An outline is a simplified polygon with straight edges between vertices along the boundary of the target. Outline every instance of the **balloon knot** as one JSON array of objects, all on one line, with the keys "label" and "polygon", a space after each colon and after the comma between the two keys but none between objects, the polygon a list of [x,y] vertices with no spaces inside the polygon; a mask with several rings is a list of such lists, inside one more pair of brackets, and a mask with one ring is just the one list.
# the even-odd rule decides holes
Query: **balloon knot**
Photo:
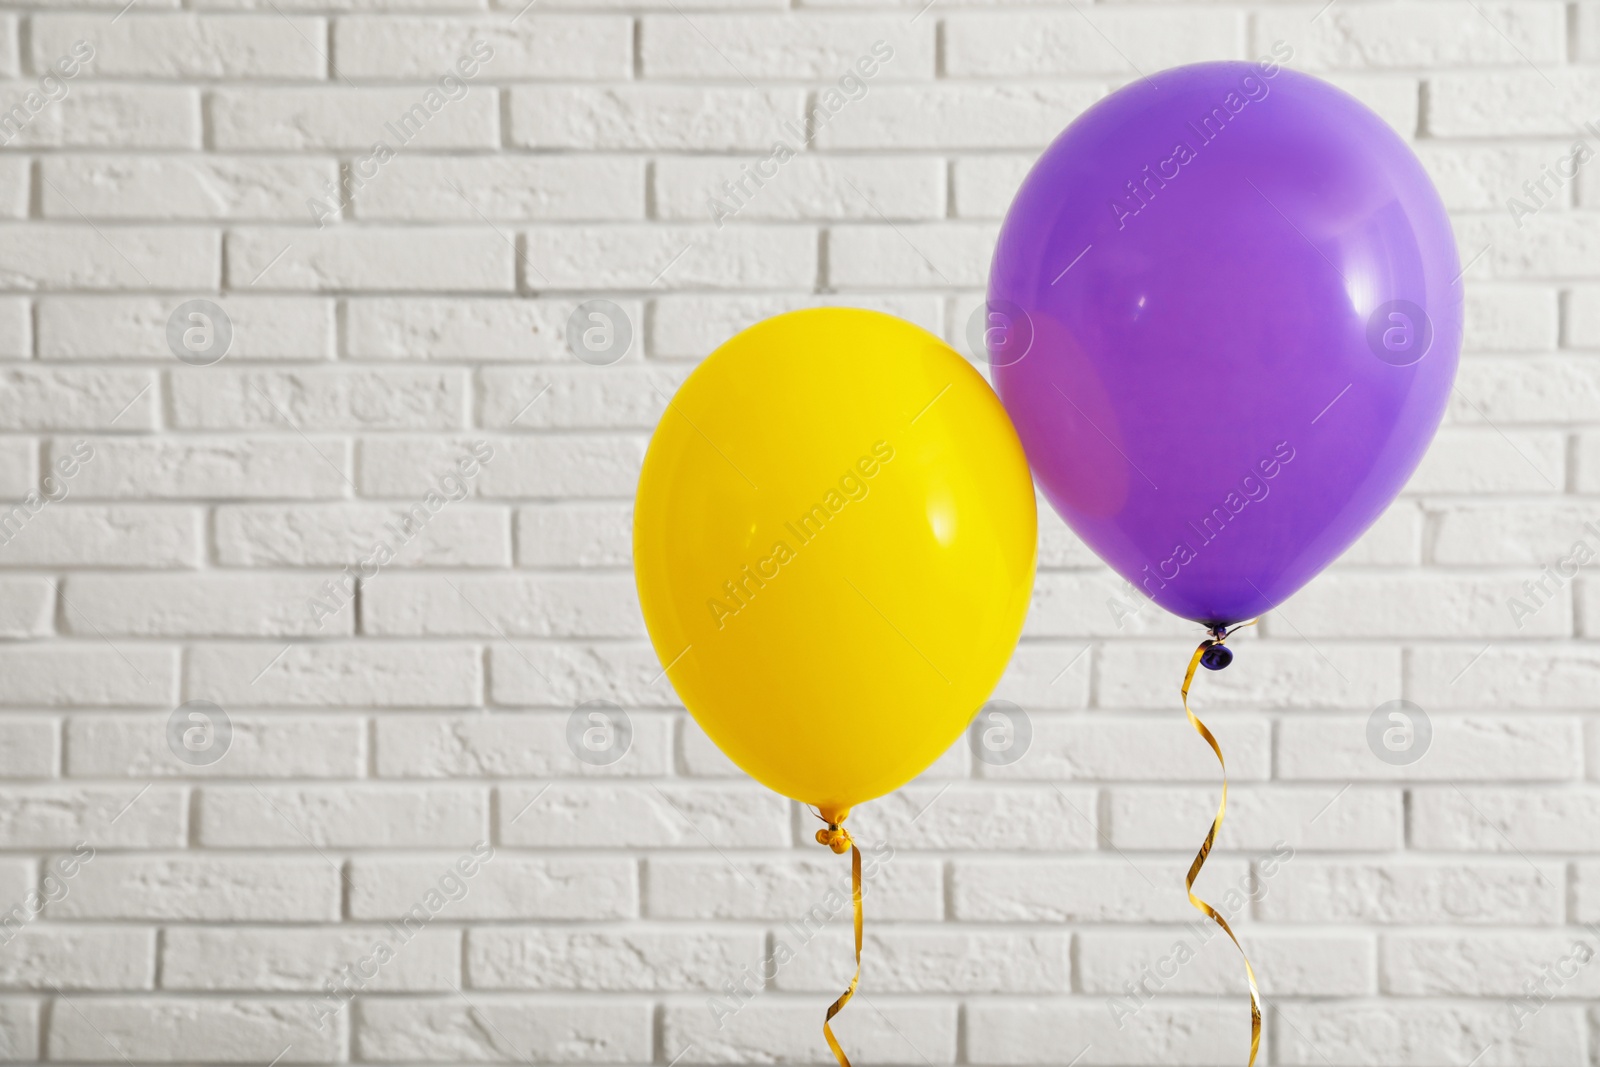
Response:
[{"label": "balloon knot", "polygon": [[1255,625],[1258,620],[1251,620],[1230,627],[1218,626],[1207,629],[1209,640],[1202,643],[1199,662],[1208,669],[1214,671],[1225,669],[1234,659],[1233,651],[1225,646],[1225,641],[1236,630]]},{"label": "balloon knot", "polygon": [[848,831],[841,826],[830,823],[827,828],[818,830],[815,835],[817,842],[828,847],[837,854],[843,854],[853,846],[853,840]]}]

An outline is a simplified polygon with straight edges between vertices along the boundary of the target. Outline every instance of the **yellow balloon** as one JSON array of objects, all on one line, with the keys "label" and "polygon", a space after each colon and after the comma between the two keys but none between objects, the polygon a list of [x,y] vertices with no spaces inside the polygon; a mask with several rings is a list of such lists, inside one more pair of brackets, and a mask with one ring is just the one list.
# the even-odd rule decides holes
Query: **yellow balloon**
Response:
[{"label": "yellow balloon", "polygon": [[751,327],[721,346],[690,375],[664,412],[647,451],[636,499],[633,542],[636,581],[650,638],[678,694],[712,740],[745,771],[774,790],[814,806],[835,824],[856,804],[890,792],[922,771],[958,738],[998,681],[1019,636],[1030,599],[1036,560],[1036,499],[1022,447],[998,398],[969,363],[927,331],[887,315],[858,309],[825,308],[786,313]]}]

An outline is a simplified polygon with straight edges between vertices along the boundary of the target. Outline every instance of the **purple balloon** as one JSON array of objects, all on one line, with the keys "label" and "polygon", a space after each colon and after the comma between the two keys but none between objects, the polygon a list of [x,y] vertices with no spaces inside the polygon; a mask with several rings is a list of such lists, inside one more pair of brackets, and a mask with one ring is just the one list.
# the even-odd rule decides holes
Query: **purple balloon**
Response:
[{"label": "purple balloon", "polygon": [[1001,229],[990,276],[986,339],[996,384],[1049,501],[1084,541],[1136,587],[1175,614],[1215,628],[1258,616],[1282,602],[1351,545],[1381,514],[1414,470],[1442,418],[1455,373],[1462,328],[1460,267],[1447,213],[1419,162],[1398,135],[1363,104],[1323,81],[1264,62],[1211,62],[1170,70],[1125,87],[1087,110],[1045,151],[1020,188]]}]

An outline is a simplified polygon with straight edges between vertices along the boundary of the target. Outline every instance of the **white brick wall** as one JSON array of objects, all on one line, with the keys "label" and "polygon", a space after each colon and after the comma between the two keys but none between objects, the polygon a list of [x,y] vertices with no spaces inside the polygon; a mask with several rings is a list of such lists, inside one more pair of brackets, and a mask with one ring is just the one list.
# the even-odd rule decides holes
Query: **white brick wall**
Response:
[{"label": "white brick wall", "polygon": [[[1454,215],[1468,279],[1466,355],[1446,428],[1403,497],[1350,555],[1240,642],[1237,665],[1197,686],[1237,786],[1202,887],[1248,943],[1267,1003],[1263,1065],[1551,1067],[1600,1063],[1600,582],[1551,579],[1521,620],[1507,604],[1583,541],[1600,556],[1600,163],[1591,163],[1520,228],[1505,205],[1600,123],[1600,4],[1592,0],[1099,0],[44,0],[0,4],[0,114],[24,106],[0,145],[0,746],[0,1060],[84,1063],[828,1064],[821,1013],[849,975],[847,864],[812,843],[810,816],[747,781],[682,713],[645,639],[628,565],[632,493],[650,428],[692,363],[740,327],[789,308],[841,302],[891,311],[965,345],[999,220],[1033,157],[1076,113],[1141,71],[1292,46],[1292,66],[1323,75],[1369,103],[1415,146]],[[1123,585],[1042,508],[1041,569],[1025,637],[998,695],[1024,708],[1033,737],[1020,760],[987,764],[962,740],[921,779],[852,819],[869,855],[866,985],[837,1028],[858,1065],[1243,1064],[1249,1018],[1236,954],[1185,902],[1181,879],[1216,802],[1217,767],[1174,705],[1194,629],[1127,600]],[[1368,716],[1400,697],[1424,708],[1434,735],[1421,761],[1396,767],[1368,747]],[[611,366],[586,366],[567,346],[573,309],[597,297],[620,306],[633,341]],[[600,699],[627,709],[631,744],[615,763],[582,762],[567,739],[575,708]],[[168,320],[196,298],[224,308],[232,339],[220,363],[171,349]],[[758,189],[745,176],[780,141],[805,148]],[[208,749],[190,700],[221,706]],[[762,979],[780,942],[796,956]]]}]

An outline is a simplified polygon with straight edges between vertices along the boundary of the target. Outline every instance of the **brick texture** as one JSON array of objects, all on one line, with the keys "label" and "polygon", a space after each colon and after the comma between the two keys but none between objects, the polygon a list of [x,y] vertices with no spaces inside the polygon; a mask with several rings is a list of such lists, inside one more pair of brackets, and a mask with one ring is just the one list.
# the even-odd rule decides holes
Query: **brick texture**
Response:
[{"label": "brick texture", "polygon": [[[851,973],[847,863],[813,844],[811,815],[747,780],[684,713],[648,644],[630,572],[631,493],[664,399],[721,340],[764,316],[835,303],[888,310],[965,346],[1002,216],[1035,156],[1076,114],[1122,85],[1170,65],[1293,49],[1289,65],[1325,77],[1372,107],[1414,146],[1452,214],[1467,272],[1465,356],[1444,431],[1398,502],[1344,559],[1238,643],[1238,663],[1195,694],[1230,761],[1230,815],[1199,887],[1240,931],[1268,1000],[1262,1067],[1592,1067],[1600,1056],[1600,635],[1600,507],[1600,161],[1560,177],[1577,138],[1600,156],[1600,3],[1591,0],[225,0],[0,1],[0,218],[0,1061],[92,1064],[830,1065],[821,1014]],[[964,738],[916,782],[855,814],[868,857],[865,986],[835,1026],[858,1065],[1242,1065],[1248,1017],[1237,954],[1186,902],[1181,881],[1219,797],[1217,764],[1175,706],[1193,628],[1139,605],[1047,508],[1041,508],[1040,573],[1026,632],[996,695],[1021,707],[1032,739],[1018,760],[987,763]],[[1367,732],[1401,698],[1424,710],[1432,736],[1416,763],[1380,760]],[[611,362],[578,360],[568,333],[581,302],[614,304]],[[610,762],[580,743],[587,729],[615,742],[621,709],[630,743]],[[1507,202],[1543,180],[1542,208],[1518,220]],[[795,153],[762,178],[778,142]]]}]

